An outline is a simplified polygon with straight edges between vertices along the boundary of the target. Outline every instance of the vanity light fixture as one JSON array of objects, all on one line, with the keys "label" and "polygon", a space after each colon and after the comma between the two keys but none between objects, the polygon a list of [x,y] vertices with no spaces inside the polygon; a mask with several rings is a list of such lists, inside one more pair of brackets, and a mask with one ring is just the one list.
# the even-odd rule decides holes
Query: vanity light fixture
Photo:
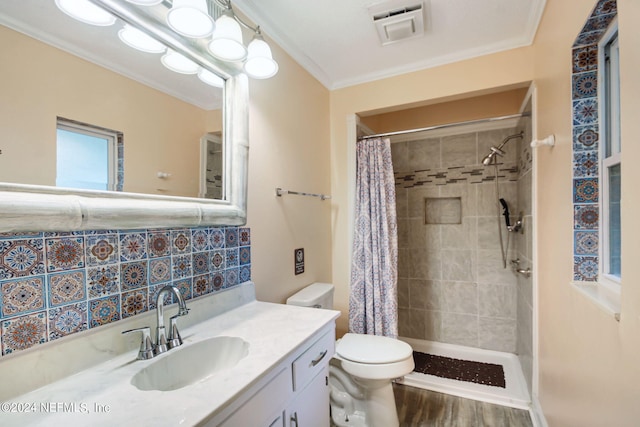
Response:
[{"label": "vanity light fixture", "polygon": [[271,50],[268,44],[263,39],[259,29],[258,28],[254,37],[248,47],[248,52],[247,59],[244,65],[244,70],[250,77],[258,79],[265,79],[274,76],[278,70],[278,64],[273,60]]},{"label": "vanity light fixture", "polygon": [[211,35],[214,30],[215,26],[213,18],[209,15],[208,10],[207,0],[173,0],[171,9],[168,11],[166,19],[169,26],[175,31],[187,37],[196,38],[202,38]]},{"label": "vanity light fixture", "polygon": [[212,39],[208,46],[211,53],[216,57],[225,61],[240,61],[246,58],[247,54],[247,50],[242,42],[242,31],[239,23],[229,5],[229,6],[216,21],[216,29],[213,34]]},{"label": "vanity light fixture", "polygon": [[164,66],[173,71],[183,74],[196,74],[199,68],[197,64],[181,54],[170,49],[167,49],[167,52],[162,56],[161,61]]},{"label": "vanity light fixture", "polygon": [[55,0],[57,7],[66,14],[79,21],[89,24],[99,26],[109,26],[115,23],[116,19],[114,16],[88,0]]},{"label": "vanity light fixture", "polygon": [[[224,8],[216,23],[217,27],[213,34],[209,47],[209,51],[218,58],[227,61],[244,61],[244,70],[249,77],[260,79],[265,79],[274,76],[278,70],[278,64],[273,58],[269,45],[264,41],[259,26],[253,27],[240,19],[235,13],[231,4],[231,0],[212,0],[216,6]],[[247,49],[242,43],[242,32],[240,26],[241,25],[255,34]]]},{"label": "vanity light fixture", "polygon": [[209,85],[220,88],[224,87],[224,79],[204,68],[200,68],[197,75],[200,80]]},{"label": "vanity light fixture", "polygon": [[161,53],[165,52],[166,48],[164,45],[140,30],[127,24],[118,32],[119,38],[127,45],[138,50],[150,53]]},{"label": "vanity light fixture", "polygon": [[[227,62],[243,62],[243,69],[248,76],[257,79],[265,79],[274,76],[278,70],[278,64],[273,58],[270,47],[263,38],[259,26],[253,27],[240,19],[233,10],[230,0],[172,0],[170,4],[165,0],[125,0],[130,3],[142,6],[152,6],[161,5],[164,9],[153,13],[166,14],[167,25],[173,30],[183,36],[200,39],[211,37],[211,41],[201,40],[197,42],[206,44],[210,53],[217,59]],[[128,45],[142,51],[156,53],[168,52],[162,57],[162,63],[168,68],[182,74],[198,74],[202,81],[213,86],[219,86],[221,79],[212,79],[213,73],[204,70],[199,72],[200,68],[196,63],[180,54],[166,48],[145,33],[126,24],[118,33],[121,40]],[[110,25],[117,21],[115,17],[89,0],[54,0],[59,9],[78,20],[95,25]],[[243,43],[242,26],[253,32],[254,36],[247,49]]]}]

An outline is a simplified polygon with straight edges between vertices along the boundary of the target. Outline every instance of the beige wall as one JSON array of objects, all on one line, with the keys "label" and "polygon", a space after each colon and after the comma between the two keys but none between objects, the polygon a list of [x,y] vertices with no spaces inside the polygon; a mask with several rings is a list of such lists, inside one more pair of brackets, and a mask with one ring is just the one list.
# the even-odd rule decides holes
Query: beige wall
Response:
[{"label": "beige wall", "polygon": [[[330,201],[293,195],[275,196],[275,187],[302,192],[331,194],[329,144],[329,91],[312,77],[272,42],[268,41],[273,50],[273,56],[279,64],[279,74],[267,80],[250,80],[250,139],[248,205],[248,224],[252,230],[252,277],[256,285],[257,295],[259,300],[282,303],[293,293],[313,281],[331,281],[331,225],[332,205]],[[304,248],[306,265],[304,274],[294,275],[294,252],[295,248]]]},{"label": "beige wall", "polygon": [[[57,116],[123,132],[125,147],[125,191],[155,194],[197,196],[199,188],[199,138],[207,132],[221,129],[220,111],[206,111],[11,30],[0,26],[0,122],[3,133],[0,161],[0,181],[47,185],[55,185],[55,137]],[[159,170],[173,174],[169,180],[161,181],[155,176]],[[160,192],[158,188],[168,190]]]},{"label": "beige wall", "polygon": [[[533,46],[509,51],[331,92],[331,140],[333,205],[337,213],[333,218],[333,281],[337,286],[336,303],[345,314],[340,320],[341,331],[346,330],[349,269],[349,202],[348,198],[350,142],[347,137],[347,117],[359,112],[391,111],[426,102],[473,95],[534,80],[537,87],[536,131],[540,138],[554,133],[558,141],[555,148],[538,148],[537,179],[538,246],[540,371],[539,401],[550,426],[635,426],[640,418],[640,301],[640,273],[634,266],[640,243],[640,225],[636,220],[638,207],[637,184],[640,180],[640,169],[632,166],[623,168],[623,294],[622,317],[619,323],[570,286],[573,266],[572,204],[571,77],[571,46],[596,1],[572,0],[549,0]],[[625,159],[636,159],[640,153],[640,145],[634,142],[640,132],[640,122],[637,118],[640,107],[640,81],[637,77],[640,66],[640,33],[636,28],[640,15],[640,2],[619,0],[622,95],[622,133]]]},{"label": "beige wall", "polygon": [[[634,268],[634,256],[640,252],[640,225],[635,219],[638,206],[636,183],[640,181],[640,167],[623,167],[623,269],[624,285],[622,317],[619,323],[569,286],[572,275],[572,228],[570,47],[595,2],[587,0],[549,0],[534,45],[330,92],[272,43],[281,70],[273,79],[251,82],[249,198],[248,224],[252,232],[252,273],[260,300],[282,302],[292,293],[313,281],[332,281],[336,286],[336,307],[344,312],[338,323],[341,334],[347,327],[350,245],[350,152],[353,142],[348,139],[348,122],[358,112],[383,112],[510,89],[534,80],[538,88],[537,135],[556,134],[557,147],[538,149],[537,178],[538,248],[540,364],[539,399],[550,426],[633,426],[640,420],[640,292],[640,272]],[[640,107],[640,33],[636,28],[640,15],[640,3],[633,0],[619,0],[622,67],[622,133],[625,159],[640,158],[640,145],[633,142],[640,133],[638,114]],[[2,99],[11,99],[13,103],[0,102],[0,121],[18,107],[55,119],[56,114],[90,122],[93,105],[77,98],[70,99],[70,108],[59,113],[48,112],[46,104],[10,91],[12,86],[4,87]],[[48,56],[43,68],[24,68],[19,76],[30,77],[33,87],[56,76],[53,59]],[[152,118],[158,126],[169,126],[158,114],[172,114],[172,123],[192,122],[195,112],[155,111]],[[331,201],[295,196],[275,197],[275,187],[332,195]],[[293,271],[293,249],[305,247],[306,273],[296,276]],[[3,80],[7,79],[5,54],[13,53],[2,48]],[[5,142],[20,136],[14,132],[4,132]],[[40,153],[31,152],[29,158],[36,162]],[[86,86],[99,87],[93,79]],[[107,121],[102,126],[119,128]],[[9,40],[3,32],[0,41]],[[6,162],[4,147],[1,161]]]},{"label": "beige wall", "polygon": [[540,400],[550,426],[637,426],[640,419],[640,327],[640,290],[637,285],[640,275],[636,267],[640,229],[637,224],[638,196],[637,184],[640,180],[640,172],[632,163],[640,148],[635,141],[640,133],[638,114],[640,107],[640,83],[637,78],[640,65],[640,34],[637,30],[637,23],[640,18],[640,4],[636,1],[618,0],[621,60],[622,102],[622,137],[626,162],[623,168],[623,205],[622,209],[623,233],[623,299],[621,319],[619,323],[582,295],[569,286],[572,275],[572,172],[570,48],[596,1],[578,1],[554,0],[548,2],[534,47],[535,75],[539,94],[537,113],[539,135],[556,134],[557,144],[553,149],[540,149],[538,153],[538,242],[540,356]]}]

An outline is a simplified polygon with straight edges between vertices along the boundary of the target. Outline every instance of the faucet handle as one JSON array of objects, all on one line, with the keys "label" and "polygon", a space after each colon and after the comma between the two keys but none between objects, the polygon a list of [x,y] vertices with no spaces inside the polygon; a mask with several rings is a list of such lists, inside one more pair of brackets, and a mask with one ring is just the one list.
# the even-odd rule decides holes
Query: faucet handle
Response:
[{"label": "faucet handle", "polygon": [[170,327],[169,331],[168,344],[169,348],[173,348],[182,345],[183,341],[180,335],[177,325],[177,318],[185,314],[178,313],[170,318]]},{"label": "faucet handle", "polygon": [[146,360],[150,359],[154,357],[153,349],[153,345],[151,340],[150,331],[150,327],[143,327],[122,331],[122,334],[128,334],[134,332],[142,332],[142,340],[139,352],[138,353],[137,359],[142,360]]}]

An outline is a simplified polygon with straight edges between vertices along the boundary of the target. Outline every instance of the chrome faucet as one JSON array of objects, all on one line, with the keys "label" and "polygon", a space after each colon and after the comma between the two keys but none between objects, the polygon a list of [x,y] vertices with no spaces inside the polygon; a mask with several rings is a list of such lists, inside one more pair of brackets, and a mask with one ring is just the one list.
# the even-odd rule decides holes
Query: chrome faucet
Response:
[{"label": "chrome faucet", "polygon": [[[172,285],[166,285],[158,293],[156,299],[157,320],[156,337],[155,346],[151,339],[149,326],[123,331],[122,334],[128,334],[134,332],[142,332],[142,340],[137,359],[142,360],[148,360],[155,356],[165,352],[169,349],[176,347],[182,344],[182,340],[177,327],[177,318],[188,314],[189,310],[178,288]],[[168,339],[165,333],[164,316],[164,296],[171,292],[176,296],[179,310],[178,313],[170,318],[170,327]]]},{"label": "chrome faucet", "polygon": [[[167,351],[168,349],[176,347],[182,344],[182,340],[177,327],[177,318],[188,314],[189,310],[178,288],[172,285],[166,285],[158,293],[156,299],[157,326],[156,331],[156,344],[154,348],[154,356]],[[164,295],[172,292],[176,296],[179,310],[178,313],[170,318],[170,328],[168,338],[165,332],[164,315]]]}]

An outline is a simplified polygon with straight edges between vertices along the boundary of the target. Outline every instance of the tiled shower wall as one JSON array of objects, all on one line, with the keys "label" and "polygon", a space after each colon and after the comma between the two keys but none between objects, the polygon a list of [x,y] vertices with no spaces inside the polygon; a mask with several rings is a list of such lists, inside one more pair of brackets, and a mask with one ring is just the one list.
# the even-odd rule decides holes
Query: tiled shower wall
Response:
[{"label": "tiled shower wall", "polygon": [[154,309],[157,292],[165,285],[173,283],[187,300],[233,286],[251,279],[250,229],[234,227],[202,227],[197,228],[125,230],[104,230],[63,233],[22,233],[0,234],[0,339],[3,356],[82,331],[98,327]]},{"label": "tiled shower wall", "polygon": [[[517,278],[509,267],[503,268],[498,237],[494,167],[485,167],[480,163],[491,147],[499,144],[507,136],[518,132],[515,128],[470,133],[412,141],[392,143],[392,154],[396,179],[399,253],[398,277],[399,332],[401,336],[510,352],[515,352],[517,345]],[[499,169],[500,196],[508,202],[513,220],[518,212],[518,192],[519,164],[532,161],[523,153],[521,157],[520,140],[514,139],[507,143]],[[425,205],[428,199],[451,198],[460,200],[460,224],[425,224]],[[505,233],[503,218],[499,217],[504,239],[510,234],[508,260],[518,257],[513,233]]]}]

